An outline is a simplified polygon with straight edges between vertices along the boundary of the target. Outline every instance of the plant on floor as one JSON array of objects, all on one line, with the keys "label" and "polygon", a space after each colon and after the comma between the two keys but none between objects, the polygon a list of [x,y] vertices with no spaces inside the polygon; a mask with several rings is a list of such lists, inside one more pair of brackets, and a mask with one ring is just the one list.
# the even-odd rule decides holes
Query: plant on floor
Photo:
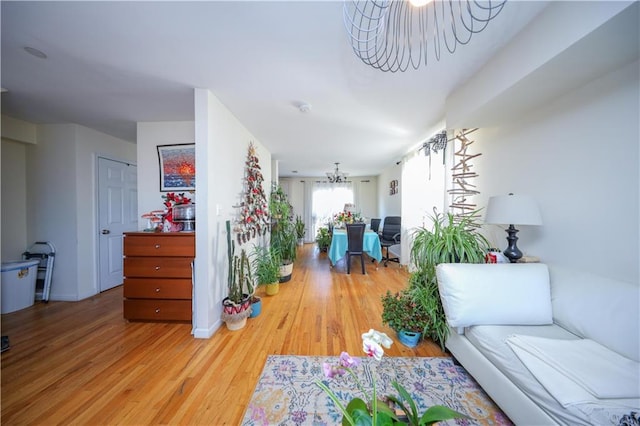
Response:
[{"label": "plant on floor", "polygon": [[271,216],[271,238],[270,245],[273,253],[277,253],[281,261],[282,268],[280,281],[283,282],[290,280],[294,262],[296,258],[296,235],[291,213],[292,208],[286,195],[280,185],[273,185],[270,197],[269,208]]},{"label": "plant on floor", "polygon": [[235,243],[231,238],[231,232],[230,221],[226,220],[227,240],[227,252],[229,265],[228,268],[228,296],[222,302],[223,306],[223,310],[221,318],[227,325],[230,330],[235,330],[243,327],[246,322],[246,318],[251,314],[251,306],[250,297],[254,292],[254,283],[251,271],[249,260],[244,249],[241,252],[240,256],[235,255]]},{"label": "plant on floor", "polygon": [[304,243],[304,238],[306,230],[305,229],[305,225],[301,217],[300,215],[296,216],[295,227],[296,234],[298,241],[298,245],[303,245]]},{"label": "plant on floor", "polygon": [[273,295],[277,294],[279,290],[280,268],[281,262],[277,254],[277,253],[271,251],[269,247],[259,246],[255,246],[252,255],[251,263],[259,285],[265,285],[267,295]]},{"label": "plant on floor", "polygon": [[[348,373],[364,396],[364,399],[354,398],[344,406],[337,395],[322,381],[317,380],[316,384],[325,391],[343,415],[341,425],[397,425],[401,424],[418,425],[431,425],[437,422],[458,418],[470,419],[463,414],[441,405],[431,406],[421,416],[411,395],[402,385],[395,381],[391,383],[398,393],[398,396],[388,396],[380,398],[377,393],[375,376],[372,375],[371,393],[368,391],[353,370],[360,364],[360,359],[351,357],[347,352],[342,352],[339,359],[339,363],[335,365],[324,363],[323,370],[325,377],[331,379],[342,376]],[[392,343],[391,339],[385,334],[372,329],[362,335],[363,341],[363,350],[368,356],[380,361],[384,353],[383,346],[388,349]],[[403,413],[398,415],[395,411],[396,406]]]},{"label": "plant on floor", "polygon": [[414,300],[411,294],[406,290],[395,293],[388,292],[382,298],[383,311],[382,316],[383,323],[396,331],[404,330],[414,332],[422,333],[425,328],[429,326],[430,322],[430,318],[429,314],[422,306]]},{"label": "plant on floor", "polygon": [[326,252],[330,245],[331,241],[331,235],[327,227],[320,227],[317,232],[316,238],[316,242],[320,251],[322,252]]},{"label": "plant on floor", "polygon": [[436,277],[429,277],[427,271],[414,271],[409,278],[409,288],[407,292],[409,296],[414,302],[420,306],[419,310],[428,314],[428,320],[425,327],[422,331],[422,337],[430,339],[440,345],[441,348],[444,352],[444,344],[448,335],[448,327],[443,307],[440,298]]},{"label": "plant on floor", "polygon": [[430,328],[424,332],[426,336],[431,338],[443,348],[448,334],[448,328],[437,285],[436,272],[436,266],[440,263],[483,263],[490,244],[483,235],[478,232],[478,210],[463,216],[455,216],[451,213],[441,214],[434,209],[434,214],[431,218],[432,228],[418,228],[414,233],[410,257],[414,270],[410,277],[408,294],[428,312],[431,318],[430,323]]}]

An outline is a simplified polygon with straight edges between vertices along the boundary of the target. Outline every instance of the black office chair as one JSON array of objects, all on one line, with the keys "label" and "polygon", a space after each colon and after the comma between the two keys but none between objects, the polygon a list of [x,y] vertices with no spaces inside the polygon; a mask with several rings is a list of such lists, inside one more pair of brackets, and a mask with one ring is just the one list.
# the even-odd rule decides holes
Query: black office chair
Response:
[{"label": "black office chair", "polygon": [[365,274],[364,257],[364,252],[363,248],[364,242],[365,223],[355,223],[353,224],[346,224],[348,245],[347,254],[347,273],[350,274],[351,258],[353,256],[360,256],[361,262],[362,273]]},{"label": "black office chair", "polygon": [[370,229],[374,232],[378,234],[381,221],[381,219],[379,218],[372,218],[370,224]]},{"label": "black office chair", "polygon": [[[389,252],[389,247],[400,243],[401,229],[401,216],[389,216],[384,219],[380,240],[381,246],[383,252],[383,256],[381,260],[384,262],[384,266],[387,267],[388,260],[399,263],[400,261],[399,257],[390,257]],[[386,248],[386,256],[384,253]]]}]

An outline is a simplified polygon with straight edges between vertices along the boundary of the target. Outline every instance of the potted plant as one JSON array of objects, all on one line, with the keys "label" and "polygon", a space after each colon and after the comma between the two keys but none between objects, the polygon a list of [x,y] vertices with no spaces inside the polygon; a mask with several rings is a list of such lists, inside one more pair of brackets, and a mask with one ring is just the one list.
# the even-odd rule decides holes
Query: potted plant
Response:
[{"label": "potted plant", "polygon": [[305,232],[306,232],[304,223],[300,215],[296,216],[295,227],[296,234],[297,238],[297,242],[298,246],[303,246],[304,244],[304,238]]},{"label": "potted plant", "polygon": [[438,290],[435,270],[438,263],[483,263],[490,244],[483,235],[478,232],[479,226],[477,222],[478,210],[463,216],[455,216],[451,213],[441,214],[434,210],[434,214],[431,218],[432,228],[418,228],[413,235],[414,239],[412,244],[410,258],[415,271],[410,275],[408,294],[428,312],[431,317],[430,328],[424,331],[425,337],[430,337],[443,348],[448,334],[446,319]]},{"label": "potted plant", "polygon": [[331,243],[331,235],[327,227],[320,227],[317,232],[316,237],[316,242],[321,253],[322,252],[327,252],[328,249]]},{"label": "potted plant", "polygon": [[383,323],[389,326],[396,332],[401,343],[409,347],[414,347],[418,344],[425,329],[427,330],[431,323],[431,315],[427,311],[422,304],[415,300],[414,296],[407,290],[404,290],[394,294],[389,291],[382,298],[383,311],[382,316]]},{"label": "potted plant", "polygon": [[254,290],[253,279],[248,258],[244,249],[241,252],[240,256],[235,255],[235,243],[231,239],[230,221],[226,221],[227,238],[228,248],[227,252],[229,265],[228,274],[228,296],[222,300],[223,310],[221,318],[226,323],[228,330],[237,330],[243,328],[251,312],[250,296],[252,295]]},{"label": "potted plant", "polygon": [[265,285],[265,291],[267,295],[273,295],[277,294],[279,290],[280,266],[281,262],[277,254],[271,251],[269,247],[260,246],[256,246],[252,255],[252,265],[259,285]]},{"label": "potted plant", "polygon": [[291,215],[291,206],[288,201],[287,196],[279,185],[274,185],[270,198],[269,208],[272,220],[271,223],[271,240],[270,244],[272,252],[277,254],[281,260],[280,283],[290,281],[296,254],[296,235],[294,226]]}]

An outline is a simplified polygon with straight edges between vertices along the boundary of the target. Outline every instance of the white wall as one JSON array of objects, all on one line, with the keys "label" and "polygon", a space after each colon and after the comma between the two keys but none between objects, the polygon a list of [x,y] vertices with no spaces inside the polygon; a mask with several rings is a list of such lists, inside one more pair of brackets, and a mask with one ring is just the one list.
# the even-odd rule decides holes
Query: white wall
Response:
[{"label": "white wall", "polygon": [[97,260],[96,179],[95,170],[97,154],[101,154],[117,159],[135,162],[135,145],[75,124],[37,125],[37,145],[28,145],[25,175],[27,182],[27,226],[26,239],[29,245],[36,241],[50,241],[56,248],[50,299],[76,301],[98,293],[97,274]]},{"label": "white wall", "polygon": [[[193,121],[168,121],[166,122],[137,122],[137,141],[136,145],[137,151],[138,211],[139,215],[154,210],[160,210],[164,209],[162,196],[166,192],[160,192],[159,161],[157,146],[162,145],[195,143],[195,129]],[[143,230],[146,224],[140,221],[138,226],[139,230]]]},{"label": "white wall", "polygon": [[27,220],[26,213],[27,209],[26,156],[26,144],[8,139],[2,138],[1,147],[2,152],[1,177],[1,188],[2,204],[1,221],[2,234],[1,238],[2,246],[2,262],[21,259],[21,254],[28,248],[27,233]]},{"label": "white wall", "polygon": [[[268,194],[271,177],[271,155],[210,91],[203,89],[195,89],[195,130],[197,183],[196,198],[196,248],[195,271],[195,312],[194,337],[209,338],[221,324],[222,301],[227,295],[227,279],[228,269],[225,221],[236,219],[237,211],[234,207],[242,197],[245,162],[249,143],[253,141],[261,165],[265,189]],[[255,239],[241,247],[236,244],[236,254],[244,247],[251,253],[251,246],[261,239]]]},{"label": "white wall", "polygon": [[[378,176],[377,183],[378,211],[379,217],[382,219],[387,216],[401,216],[402,210],[403,183],[402,180],[402,164],[393,164],[388,167]],[[390,195],[390,182],[393,180],[398,180],[399,190],[395,195]]]},{"label": "white wall", "polygon": [[[485,205],[489,196],[510,193],[532,195],[539,202],[544,224],[540,227],[520,227],[518,246],[524,253],[540,257],[542,261],[553,264],[562,264],[601,275],[636,283],[639,279],[639,155],[639,66],[637,62],[607,75],[540,108],[520,121],[477,132],[476,138],[483,154],[476,163],[479,173],[478,184],[482,192],[480,204]],[[506,234],[501,230],[491,229],[488,235],[500,248],[506,247]]]}]

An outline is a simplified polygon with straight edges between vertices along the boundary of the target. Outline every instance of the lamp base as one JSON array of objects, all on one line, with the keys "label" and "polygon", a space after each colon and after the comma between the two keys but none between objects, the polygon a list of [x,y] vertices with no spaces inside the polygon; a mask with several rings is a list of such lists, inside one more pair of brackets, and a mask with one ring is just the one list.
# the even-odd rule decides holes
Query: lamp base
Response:
[{"label": "lamp base", "polygon": [[518,238],[516,235],[518,231],[512,223],[506,231],[508,234],[507,239],[508,243],[508,247],[502,253],[509,259],[511,263],[517,263],[518,259],[522,258],[523,254],[518,248],[516,244]]}]

